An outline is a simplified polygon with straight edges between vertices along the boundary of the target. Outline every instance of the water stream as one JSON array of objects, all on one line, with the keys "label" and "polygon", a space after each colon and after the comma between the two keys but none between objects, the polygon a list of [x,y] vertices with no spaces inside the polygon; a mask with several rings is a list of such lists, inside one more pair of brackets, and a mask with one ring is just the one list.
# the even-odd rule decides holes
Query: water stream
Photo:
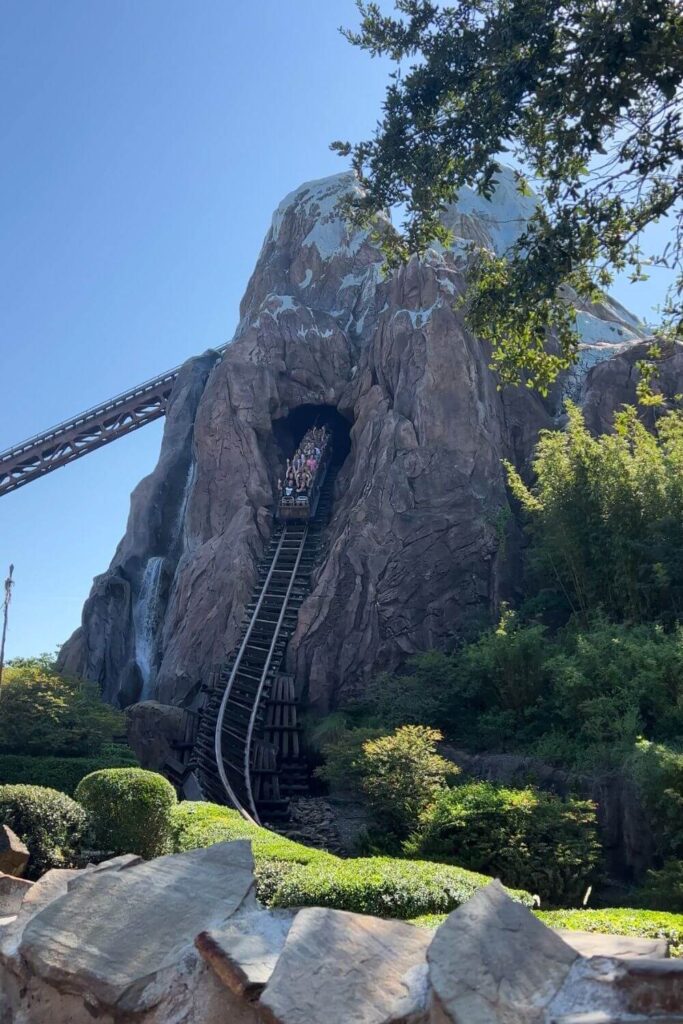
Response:
[{"label": "water stream", "polygon": [[157,637],[161,621],[160,597],[162,582],[162,574],[164,559],[160,557],[152,557],[146,563],[140,591],[134,606],[133,617],[135,636],[135,656],[142,677],[143,683],[140,700],[151,699],[157,668]]}]

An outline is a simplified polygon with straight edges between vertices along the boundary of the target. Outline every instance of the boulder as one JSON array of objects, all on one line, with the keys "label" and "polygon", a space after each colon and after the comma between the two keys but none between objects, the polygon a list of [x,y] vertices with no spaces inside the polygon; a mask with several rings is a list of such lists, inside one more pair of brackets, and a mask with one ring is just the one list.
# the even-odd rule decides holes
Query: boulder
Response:
[{"label": "boulder", "polygon": [[0,918],[4,918],[18,914],[23,900],[28,891],[33,887],[33,882],[8,874],[0,874]]},{"label": "boulder", "polygon": [[0,829],[0,873],[21,877],[25,872],[30,855],[27,847],[6,824],[1,824]]},{"label": "boulder", "polygon": [[544,1024],[546,1009],[565,981],[577,954],[563,939],[545,926],[526,908],[510,899],[499,882],[495,880],[450,914],[436,932],[427,954],[432,991],[431,1022],[438,1024]]},{"label": "boulder", "polygon": [[30,973],[58,989],[87,994],[89,1000],[110,1012],[143,1013],[163,1000],[166,989],[173,988],[173,979],[196,961],[191,942],[199,932],[222,925],[237,909],[255,906],[252,856],[249,843],[242,840],[160,858],[119,870],[84,872],[77,885],[30,920],[23,930],[19,952]]},{"label": "boulder", "polygon": [[143,768],[160,772],[168,759],[176,756],[175,744],[181,743],[184,737],[186,713],[181,708],[149,700],[131,705],[126,711],[126,729],[128,742]]},{"label": "boulder", "polygon": [[425,1021],[426,993],[426,971],[425,954],[432,934],[403,922],[384,920],[330,909],[308,908],[299,911],[289,932],[282,953],[261,997],[260,1003],[267,1011],[270,1019],[278,1024],[384,1024]]},{"label": "boulder", "polygon": [[220,928],[202,932],[195,938],[195,944],[204,960],[208,963],[221,981],[235,994],[250,999],[256,998],[268,982],[283,948],[295,914],[290,911],[260,911],[236,915]]}]

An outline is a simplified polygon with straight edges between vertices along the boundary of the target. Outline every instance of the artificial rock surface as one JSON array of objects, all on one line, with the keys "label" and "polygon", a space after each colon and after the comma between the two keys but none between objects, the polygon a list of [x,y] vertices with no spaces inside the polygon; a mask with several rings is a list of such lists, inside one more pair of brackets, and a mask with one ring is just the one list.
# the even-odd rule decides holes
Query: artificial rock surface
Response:
[{"label": "artificial rock surface", "polygon": [[[500,599],[514,592],[518,535],[510,517],[501,458],[525,467],[540,428],[552,426],[555,409],[524,388],[498,391],[486,348],[466,330],[457,303],[466,282],[466,239],[501,250],[519,233],[531,208],[504,170],[491,203],[467,192],[446,216],[458,236],[451,251],[431,252],[388,276],[382,272],[382,255],[365,233],[347,226],[335,207],[340,198],[358,185],[347,173],[297,188],[277,209],[241,305],[241,318],[231,345],[187,362],[169,403],[159,464],[133,493],[127,530],[107,571],[95,580],[80,627],[60,651],[61,668],[100,682],[107,699],[124,706],[143,700],[196,708],[201,702],[200,687],[233,648],[261,555],[271,532],[277,478],[303,426],[292,426],[289,414],[329,417],[351,445],[339,475],[325,552],[288,649],[289,669],[316,708],[326,710],[360,689],[378,668],[393,668],[414,651],[446,645],[455,632],[495,615]],[[642,327],[623,309],[607,302],[576,313],[586,341],[579,378],[571,386],[581,390],[586,368],[643,336]]]},{"label": "artificial rock surface", "polygon": [[0,1024],[243,1024],[532,1024],[592,1024],[644,1020],[679,1021],[683,1000],[683,962],[647,958],[617,960],[611,955],[583,957],[507,896],[499,883],[492,883],[451,914],[436,932],[404,923],[316,907],[295,911],[271,911],[258,907],[253,897],[253,864],[248,842],[237,841],[144,862],[126,856],[83,871],[51,871],[27,889],[18,915],[0,920]]},{"label": "artificial rock surface", "polygon": [[26,846],[7,825],[3,824],[0,827],[0,873],[21,877],[24,873],[28,864],[29,852]]}]

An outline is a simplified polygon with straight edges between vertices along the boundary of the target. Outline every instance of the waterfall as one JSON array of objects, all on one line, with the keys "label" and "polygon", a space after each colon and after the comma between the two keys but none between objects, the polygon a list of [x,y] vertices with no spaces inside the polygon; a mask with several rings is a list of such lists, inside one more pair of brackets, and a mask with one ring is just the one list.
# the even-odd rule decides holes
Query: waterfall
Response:
[{"label": "waterfall", "polygon": [[185,518],[192,489],[195,481],[196,473],[196,464],[193,458],[191,459],[185,483],[182,497],[179,505],[174,532],[174,543],[181,542],[181,551],[184,552],[187,547],[187,540]]},{"label": "waterfall", "polygon": [[135,656],[142,677],[143,683],[140,699],[145,700],[151,697],[157,666],[157,635],[161,618],[160,597],[164,559],[160,557],[152,557],[146,563],[140,591],[134,606],[133,619],[135,638]]}]

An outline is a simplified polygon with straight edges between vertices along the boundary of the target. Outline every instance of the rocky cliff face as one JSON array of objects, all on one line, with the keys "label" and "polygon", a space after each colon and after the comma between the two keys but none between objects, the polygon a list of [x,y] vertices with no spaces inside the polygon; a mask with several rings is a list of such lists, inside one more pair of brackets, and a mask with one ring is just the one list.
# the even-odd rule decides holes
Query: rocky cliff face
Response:
[{"label": "rocky cliff face", "polygon": [[[373,671],[393,667],[412,652],[448,643],[450,637],[495,613],[500,597],[513,591],[516,538],[509,512],[501,458],[525,465],[540,428],[552,426],[555,411],[524,388],[498,392],[485,347],[467,332],[455,302],[465,286],[464,238],[503,249],[528,214],[521,198],[515,208],[510,175],[505,171],[491,203],[466,193],[446,215],[458,236],[451,252],[433,252],[385,278],[381,255],[364,232],[349,228],[335,210],[340,196],[358,186],[348,173],[301,186],[278,206],[244,298],[237,335],[222,355],[210,352],[185,364],[169,405],[159,464],[133,493],[128,527],[108,571],[96,579],[83,613],[83,624],[61,650],[61,667],[101,682],[107,699],[125,705],[149,697],[168,704],[196,705],[200,685],[232,649],[255,578],[255,566],[271,531],[276,482],[286,456],[307,425],[323,419],[333,427],[338,451],[346,456],[337,479],[335,504],[324,556],[288,652],[290,668],[315,705],[324,711],[362,686]],[[642,338],[642,329],[625,311],[610,303],[578,312],[580,327],[586,336],[585,367]],[[581,393],[586,387],[584,368],[566,385]]]}]

